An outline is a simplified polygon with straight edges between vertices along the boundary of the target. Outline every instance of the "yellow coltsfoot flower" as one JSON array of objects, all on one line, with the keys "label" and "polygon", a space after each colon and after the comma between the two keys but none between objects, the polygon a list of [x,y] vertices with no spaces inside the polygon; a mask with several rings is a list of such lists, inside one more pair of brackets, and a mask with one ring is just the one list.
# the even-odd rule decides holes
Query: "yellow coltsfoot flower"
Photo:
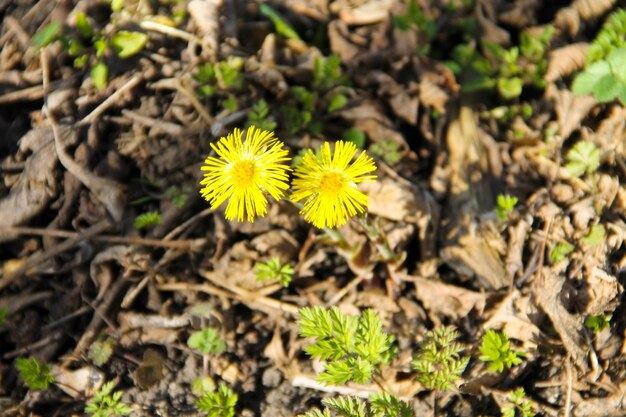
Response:
[{"label": "yellow coltsfoot flower", "polygon": [[301,212],[304,216],[305,220],[320,228],[328,227],[332,228],[344,225],[348,219],[359,213],[364,213],[368,204],[368,197],[357,189],[357,184],[363,182],[370,182],[376,180],[376,175],[367,175],[376,170],[373,159],[365,154],[365,150],[352,162],[358,148],[352,142],[336,141],[332,155],[329,143],[325,142],[321,148],[321,153],[318,157],[310,149],[304,156],[300,165],[296,166],[294,174],[292,200],[296,202],[305,200]]},{"label": "yellow coltsfoot flower", "polygon": [[267,212],[267,194],[271,195],[274,199],[279,200],[288,188],[288,172],[290,168],[282,162],[289,162],[288,151],[283,148],[284,143],[274,137],[274,132],[262,130],[251,125],[247,130],[245,140],[242,141],[243,133],[240,129],[236,129],[226,137],[222,137],[216,144],[211,144],[218,157],[207,157],[201,169],[206,172],[200,184],[204,186],[200,191],[201,195],[211,204],[211,208],[216,209],[229,198],[225,213],[226,219],[231,220],[243,221],[245,217],[248,221],[253,222],[256,216],[263,217]]}]

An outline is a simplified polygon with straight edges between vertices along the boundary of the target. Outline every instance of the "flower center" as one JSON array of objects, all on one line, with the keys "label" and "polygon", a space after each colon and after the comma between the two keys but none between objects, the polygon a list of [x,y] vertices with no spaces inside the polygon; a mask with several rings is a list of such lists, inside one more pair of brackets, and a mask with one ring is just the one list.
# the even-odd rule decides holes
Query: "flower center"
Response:
[{"label": "flower center", "polygon": [[333,194],[337,194],[343,189],[345,185],[345,181],[343,177],[340,173],[332,172],[323,175],[320,182],[320,191],[323,193]]},{"label": "flower center", "polygon": [[255,177],[256,171],[254,163],[247,161],[240,161],[235,163],[232,169],[232,174],[233,182],[239,186],[243,187],[247,187],[253,185]]}]

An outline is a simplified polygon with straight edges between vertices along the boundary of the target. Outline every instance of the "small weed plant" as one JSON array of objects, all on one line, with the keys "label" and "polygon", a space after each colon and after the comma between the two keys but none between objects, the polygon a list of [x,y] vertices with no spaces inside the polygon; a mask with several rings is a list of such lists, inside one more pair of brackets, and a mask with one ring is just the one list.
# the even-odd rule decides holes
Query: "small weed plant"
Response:
[{"label": "small weed plant", "polygon": [[238,397],[228,385],[221,383],[216,391],[205,393],[197,400],[195,404],[198,409],[206,414],[207,417],[234,417],[235,413],[235,408],[238,401]]},{"label": "small weed plant", "polygon": [[257,126],[261,129],[271,131],[275,130],[278,124],[271,118],[269,105],[265,100],[261,99],[254,104],[249,112],[248,111],[247,117],[246,126]]},{"label": "small weed plant", "polygon": [[223,339],[219,335],[216,329],[209,327],[192,333],[187,342],[189,347],[196,350],[205,355],[212,354],[218,354],[223,353],[226,349],[226,345]]},{"label": "small weed plant", "polygon": [[604,225],[600,224],[594,224],[591,228],[588,234],[581,239],[581,242],[583,246],[589,249],[592,249],[597,247],[603,243],[606,235],[606,231]]},{"label": "small weed plant", "polygon": [[111,417],[127,415],[131,413],[130,407],[121,400],[123,392],[119,391],[113,392],[113,389],[116,385],[114,381],[109,381],[102,386],[87,403],[85,409],[85,413],[92,415],[94,417]]},{"label": "small weed plant", "polygon": [[161,216],[159,212],[155,211],[151,211],[153,212],[148,212],[141,214],[136,217],[134,222],[134,226],[137,230],[160,224],[161,220]]},{"label": "small weed plant", "polygon": [[20,378],[29,389],[36,390],[47,390],[50,384],[55,382],[55,378],[51,375],[49,366],[45,363],[41,363],[36,358],[32,357],[30,358],[18,358],[15,365]]},{"label": "small weed plant", "polygon": [[0,326],[2,326],[6,321],[8,313],[8,307],[4,306],[0,306]]},{"label": "small weed plant", "polygon": [[370,153],[376,156],[382,160],[389,165],[394,165],[401,160],[402,156],[400,145],[396,142],[387,139],[379,142],[373,143],[369,148]]},{"label": "small weed plant", "polygon": [[447,326],[437,328],[427,333],[424,340],[421,343],[417,354],[412,363],[412,367],[417,373],[417,380],[429,389],[443,391],[451,389],[455,387],[466,367],[469,361],[469,356],[462,356],[461,353],[465,347],[457,341],[459,334],[453,327]]},{"label": "small weed plant", "polygon": [[97,340],[92,343],[88,351],[88,356],[91,361],[97,366],[102,366],[108,362],[113,354],[113,349],[115,342],[113,339],[107,338],[105,339]]},{"label": "small weed plant", "polygon": [[578,95],[592,94],[600,103],[611,102],[617,98],[622,105],[626,105],[626,47],[613,50],[606,58],[593,63],[575,77],[572,87],[572,91]]},{"label": "small weed plant", "polygon": [[591,315],[586,318],[585,322],[585,326],[593,331],[594,334],[596,334],[607,328],[610,328],[610,320],[612,319],[612,315],[608,314],[603,314],[599,315]]},{"label": "small weed plant", "polygon": [[373,310],[366,310],[359,316],[343,314],[335,307],[328,309],[320,307],[299,309],[299,332],[303,337],[315,338],[315,342],[304,350],[312,357],[326,361],[325,370],[315,378],[320,382],[331,385],[339,385],[349,382],[368,383],[379,370],[381,365],[389,362],[395,351],[392,345],[395,338],[388,335],[383,331],[380,319]]},{"label": "small weed plant", "polygon": [[325,407],[322,411],[315,409],[298,417],[332,417],[333,415],[349,417],[413,417],[415,414],[412,408],[405,402],[400,400],[393,396],[386,393],[374,393],[366,401],[350,396],[342,396],[335,398],[328,398],[321,401]]},{"label": "small weed plant", "polygon": [[589,141],[578,141],[566,154],[567,162],[565,168],[570,175],[575,177],[579,177],[584,174],[590,175],[596,171],[600,165],[600,151],[594,143]]},{"label": "small weed plant", "polygon": [[549,257],[550,263],[554,264],[558,263],[562,261],[575,249],[574,246],[567,242],[557,242],[554,246],[550,252]]},{"label": "small weed plant", "polygon": [[283,287],[288,287],[293,277],[295,270],[288,264],[282,264],[279,257],[276,256],[271,258],[267,262],[258,263],[255,268],[257,280],[262,281],[279,281]]},{"label": "small weed plant", "polygon": [[484,362],[489,363],[488,369],[493,372],[502,372],[505,368],[511,368],[522,363],[523,352],[511,350],[508,336],[503,331],[496,331],[489,329],[483,336],[480,348],[481,355],[479,359]]},{"label": "small weed plant", "polygon": [[244,62],[241,58],[235,57],[231,57],[226,60],[215,63],[208,62],[199,66],[192,78],[198,83],[197,94],[201,97],[211,97],[222,91],[235,91],[241,89],[243,85],[243,77],[241,73]]},{"label": "small weed plant", "polygon": [[497,198],[496,215],[502,220],[506,220],[508,216],[512,213],[518,201],[516,197],[505,194],[500,194]]},{"label": "small weed plant", "polygon": [[617,8],[606,20],[587,52],[587,61],[589,64],[603,60],[615,50],[622,48],[626,48],[626,9],[622,8]]},{"label": "small weed plant", "polygon": [[535,417],[534,404],[530,401],[526,400],[524,388],[520,387],[509,394],[507,398],[507,403],[501,409],[501,417]]}]

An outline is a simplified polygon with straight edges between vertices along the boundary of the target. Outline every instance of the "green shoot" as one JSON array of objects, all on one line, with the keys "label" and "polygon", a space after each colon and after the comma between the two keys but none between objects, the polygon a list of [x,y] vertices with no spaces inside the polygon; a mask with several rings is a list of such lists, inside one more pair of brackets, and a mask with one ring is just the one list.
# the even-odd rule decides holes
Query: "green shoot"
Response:
[{"label": "green shoot", "polygon": [[588,94],[592,93],[599,102],[604,103],[612,101],[617,97],[622,104],[626,105],[626,70],[626,48],[620,48],[611,52],[606,59],[595,62],[587,67],[585,70],[577,75],[572,85],[572,90],[575,94],[580,95]]},{"label": "green shoot", "polygon": [[520,364],[522,361],[523,352],[518,352],[510,350],[510,342],[507,335],[503,332],[497,332],[493,330],[487,330],[482,339],[480,350],[482,354],[479,359],[484,362],[490,362],[488,369],[493,372],[503,372],[505,365],[508,369]]},{"label": "green shoot", "polygon": [[395,352],[392,347],[393,338],[384,332],[378,315],[372,310],[365,310],[361,316],[346,315],[342,313],[335,307],[328,309],[320,307],[300,308],[298,325],[301,336],[315,338],[315,342],[304,350],[312,357],[327,361],[324,371],[315,378],[321,383],[338,385],[353,381],[359,383],[367,383],[378,370],[378,366],[383,363],[388,363]]},{"label": "green shoot", "polygon": [[610,321],[613,315],[603,314],[601,315],[591,315],[586,318],[585,322],[585,326],[593,331],[594,335],[605,329],[610,327]]},{"label": "green shoot", "polygon": [[568,151],[566,156],[568,161],[565,168],[572,177],[579,177],[585,173],[591,174],[597,170],[600,165],[600,151],[594,143],[589,141],[579,141]]},{"label": "green shoot", "polygon": [[605,59],[612,52],[616,49],[622,48],[626,48],[626,9],[619,7],[616,11],[609,15],[587,52],[587,62],[591,63]]},{"label": "green shoot", "polygon": [[326,91],[338,86],[344,86],[348,84],[348,79],[343,74],[341,68],[341,61],[340,56],[336,54],[332,54],[326,58],[320,57],[315,59],[313,73],[313,88],[317,91]]},{"label": "green shoot", "polygon": [[40,363],[36,358],[33,357],[29,358],[16,358],[16,368],[18,371],[20,378],[29,389],[36,390],[44,390],[48,389],[49,385],[55,381],[55,378],[50,373],[50,369],[48,365],[44,363]]},{"label": "green shoot", "polygon": [[224,352],[226,349],[226,345],[223,339],[219,335],[216,329],[209,327],[192,333],[187,342],[188,346],[193,349],[195,349],[203,354],[218,354]]},{"label": "green shoot", "polygon": [[261,99],[253,105],[251,110],[248,112],[246,124],[248,127],[253,125],[261,129],[270,131],[274,131],[277,127],[277,123],[271,118],[269,106],[265,100]]},{"label": "green shoot", "polygon": [[508,403],[501,408],[502,417],[515,417],[519,415],[516,411],[520,412],[522,417],[534,417],[535,413],[534,406],[532,402],[525,399],[525,390],[521,387],[510,393],[507,399]]},{"label": "green shoot", "polygon": [[182,208],[185,204],[191,192],[191,188],[187,186],[179,187],[174,185],[167,188],[164,192],[164,197],[170,199],[172,204],[178,208]]},{"label": "green shoot", "polygon": [[139,32],[134,32],[122,30],[111,36],[111,43],[116,51],[118,56],[123,59],[131,57],[135,55],[141,51],[147,42],[148,38],[146,34]]},{"label": "green shoot", "polygon": [[502,220],[506,220],[508,216],[512,213],[518,201],[516,197],[505,194],[500,194],[497,198],[496,215]]},{"label": "green shoot", "polygon": [[465,369],[469,361],[468,355],[464,357],[459,354],[465,348],[461,344],[455,341],[459,336],[458,332],[452,327],[441,327],[427,333],[425,338],[420,345],[419,351],[412,363],[412,368],[418,372],[417,380],[429,389],[447,390],[455,386],[457,381]]},{"label": "green shoot", "polygon": [[61,34],[63,30],[63,26],[61,22],[57,21],[53,21],[48,24],[34,35],[31,40],[32,44],[37,50],[48,45],[53,42],[56,41]]},{"label": "green shoot", "polygon": [[348,102],[348,98],[343,94],[340,93],[333,95],[329,102],[327,111],[330,113],[331,112],[337,111],[343,109],[346,105]]},{"label": "green shoot", "polygon": [[373,144],[369,147],[369,152],[374,155],[380,158],[389,165],[393,165],[400,161],[402,157],[400,146],[398,143],[387,139]]},{"label": "green shoot", "polygon": [[288,287],[295,271],[289,264],[282,265],[279,257],[275,256],[267,261],[256,265],[255,270],[258,281],[279,281],[284,287]]},{"label": "green shoot", "polygon": [[408,404],[387,393],[375,393],[370,396],[367,402],[351,396],[342,396],[335,398],[329,398],[321,400],[325,407],[323,411],[317,410],[313,410],[297,417],[330,417],[334,414],[339,416],[350,417],[414,417],[415,413]]},{"label": "green shoot", "polygon": [[203,377],[199,377],[194,379],[191,384],[192,392],[198,396],[202,396],[215,390],[216,386],[214,380],[209,376],[205,376]]},{"label": "green shoot", "polygon": [[6,321],[6,320],[8,313],[8,307],[6,306],[0,306],[0,326],[2,326]]},{"label": "green shoot", "polygon": [[423,40],[420,39],[420,45],[418,48],[417,52],[421,54],[427,54],[430,50],[430,43],[436,34],[436,21],[425,14],[418,5],[416,0],[409,1],[408,14],[393,16],[393,23],[396,28],[402,31],[414,30],[418,32],[420,36]]},{"label": "green shoot", "polygon": [[581,239],[581,243],[588,248],[592,249],[600,245],[604,240],[606,232],[605,231],[605,227],[601,224],[596,224],[591,228],[590,232],[586,236]]},{"label": "green shoot", "polygon": [[95,365],[100,367],[108,362],[111,357],[113,353],[113,347],[116,342],[112,339],[108,338],[103,340],[97,340],[91,344],[88,353],[89,358]]},{"label": "green shoot", "polygon": [[109,381],[102,386],[87,403],[84,411],[88,414],[92,414],[95,417],[111,417],[130,414],[131,410],[130,407],[121,401],[122,391],[111,392],[115,386],[115,381]]},{"label": "green shoot", "polygon": [[157,225],[161,222],[161,217],[159,212],[154,211],[152,212],[147,212],[140,215],[135,218],[134,225],[135,229],[141,229],[150,226]]},{"label": "green shoot", "polygon": [[574,246],[566,242],[558,242],[552,249],[550,252],[549,257],[551,263],[554,264],[558,263],[565,259],[568,254],[574,250]]},{"label": "green shoot", "polygon": [[298,34],[293,28],[286,20],[285,18],[269,6],[265,4],[261,4],[259,7],[259,11],[265,16],[269,18],[273,23],[275,27],[278,34],[287,39],[297,40],[301,39]]},{"label": "green shoot", "polygon": [[102,89],[107,85],[108,79],[108,66],[104,62],[100,61],[92,66],[90,74],[94,85],[97,89]]},{"label": "green shoot", "polygon": [[203,395],[196,401],[195,405],[200,411],[205,412],[208,417],[234,417],[235,413],[235,407],[238,401],[238,396],[226,385],[221,383],[217,391],[207,393]]}]

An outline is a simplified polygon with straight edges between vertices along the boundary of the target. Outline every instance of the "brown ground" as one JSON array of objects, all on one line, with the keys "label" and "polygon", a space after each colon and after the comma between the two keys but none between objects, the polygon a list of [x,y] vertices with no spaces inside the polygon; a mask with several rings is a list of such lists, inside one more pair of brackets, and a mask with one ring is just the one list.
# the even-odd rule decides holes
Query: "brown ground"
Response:
[{"label": "brown ground", "polygon": [[[202,358],[185,344],[190,333],[208,324],[218,328],[227,345],[226,352],[210,360],[209,376],[232,387],[239,394],[238,416],[289,416],[306,412],[337,391],[314,383],[314,366],[301,349],[307,344],[296,333],[297,306],[337,305],[347,313],[373,306],[397,341],[400,354],[384,377],[387,385],[414,404],[417,415],[431,415],[430,394],[414,381],[409,362],[425,331],[444,324],[457,326],[472,358],[459,393],[440,393],[438,416],[496,416],[505,393],[521,385],[543,416],[626,416],[626,354],[623,286],[626,275],[626,107],[570,93],[572,74],[583,68],[585,43],[592,42],[607,15],[626,3],[615,1],[482,0],[452,9],[453,1],[418,0],[421,8],[436,27],[431,40],[419,29],[396,30],[390,17],[406,13],[406,2],[388,0],[272,1],[303,40],[284,39],[254,1],[130,2],[112,17],[108,5],[89,0],[62,2],[44,0],[36,3],[0,1],[0,272],[0,305],[8,314],[0,329],[0,416],[32,415],[55,416],[82,415],[86,400],[103,380],[116,380],[135,416],[197,416],[190,382],[203,373]],[[272,203],[268,216],[251,224],[224,221],[223,209],[213,212],[198,194],[201,163],[210,152],[209,144],[246,123],[250,109],[264,98],[278,135],[293,152],[339,138],[351,127],[366,134],[365,150],[380,142],[397,149],[377,156],[379,181],[361,187],[371,197],[369,214],[379,234],[374,237],[353,221],[341,230],[346,240],[342,244],[304,222],[290,202]],[[463,82],[444,65],[454,47],[469,35],[509,47],[517,44],[522,31],[538,36],[549,23],[556,29],[548,48],[545,87],[525,87],[521,97],[506,101],[493,91],[464,93]],[[96,62],[92,50],[87,69],[77,69],[59,40],[40,52],[33,49],[29,38],[53,20],[74,31],[77,10],[84,11],[105,34],[123,28],[148,33],[148,42],[138,55],[124,60],[107,51],[109,83],[96,90],[88,68]],[[500,375],[489,373],[478,359],[480,339],[488,328],[503,329],[526,356],[523,364]],[[213,97],[199,97],[198,66],[235,57],[242,58],[241,86],[218,80]],[[60,383],[45,391],[29,391],[17,377],[14,359],[33,356],[49,364]],[[564,169],[568,151],[581,139],[593,142],[602,154],[598,171],[574,178]],[[273,256],[292,264],[296,271],[290,287],[255,280],[254,264]],[[317,91],[311,124],[290,129],[288,107],[303,109],[294,92],[295,85]],[[345,80],[313,76],[315,59],[337,53]],[[115,341],[111,360],[97,367],[87,353],[94,342],[108,338]],[[494,213],[498,194],[515,195],[520,201],[505,221]],[[532,107],[532,115],[496,119],[490,111],[499,106]],[[583,321],[600,314],[611,314],[610,327],[595,334]],[[138,214],[159,211],[161,224],[135,229]],[[177,31],[138,23],[156,15],[169,16]],[[574,250],[556,263],[549,257],[558,242],[569,242]],[[327,112],[329,100],[339,92],[348,99],[343,109]],[[599,224],[605,229],[596,243],[586,238]],[[350,387],[349,393],[366,394],[377,386]],[[459,30],[466,19],[474,23],[472,32]],[[178,22],[171,16],[186,10]],[[430,43],[429,52],[415,52]]]}]

